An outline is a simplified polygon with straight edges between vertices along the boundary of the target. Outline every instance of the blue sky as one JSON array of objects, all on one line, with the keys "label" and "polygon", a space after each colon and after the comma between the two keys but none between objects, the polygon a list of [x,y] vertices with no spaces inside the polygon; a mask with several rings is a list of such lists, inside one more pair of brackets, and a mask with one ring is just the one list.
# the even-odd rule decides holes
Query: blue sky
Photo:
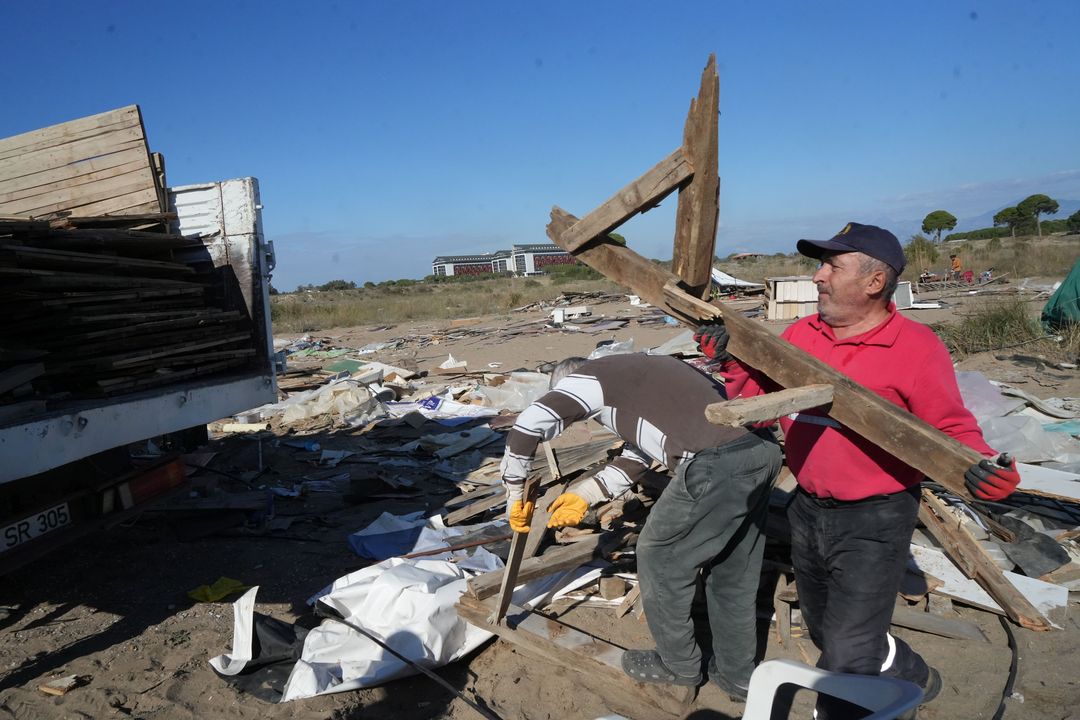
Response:
[{"label": "blue sky", "polygon": [[[582,2],[199,2],[9,2],[5,3],[5,61],[0,67],[7,107],[0,114],[0,137],[133,103],[140,103],[152,148],[165,154],[170,185],[250,175],[260,178],[266,231],[277,247],[277,287],[342,278],[360,281],[424,276],[434,256],[541,241],[552,204],[583,215],[678,146],[685,114],[709,53],[717,53],[721,86],[720,150],[721,212],[717,254],[748,250],[791,251],[798,237],[829,237],[849,219],[883,224],[906,240],[927,212],[941,207],[971,222],[1038,191],[1052,195],[1072,212],[1080,201],[1080,55],[1074,49],[1080,2]],[[650,257],[670,258],[674,198],[625,226],[632,247]]]}]

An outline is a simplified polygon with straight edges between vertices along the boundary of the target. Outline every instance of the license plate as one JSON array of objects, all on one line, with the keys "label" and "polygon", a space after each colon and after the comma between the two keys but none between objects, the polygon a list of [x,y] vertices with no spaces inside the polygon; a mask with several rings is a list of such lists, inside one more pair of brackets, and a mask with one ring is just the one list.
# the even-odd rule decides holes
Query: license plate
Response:
[{"label": "license plate", "polygon": [[10,550],[52,531],[62,528],[71,524],[71,516],[67,502],[44,510],[5,526],[0,534],[0,552]]}]

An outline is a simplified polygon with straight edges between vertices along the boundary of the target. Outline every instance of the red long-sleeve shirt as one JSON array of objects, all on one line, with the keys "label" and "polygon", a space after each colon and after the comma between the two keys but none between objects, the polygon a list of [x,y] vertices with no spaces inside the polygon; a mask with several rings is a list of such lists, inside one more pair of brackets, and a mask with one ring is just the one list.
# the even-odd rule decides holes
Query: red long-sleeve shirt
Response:
[{"label": "red long-sleeve shirt", "polygon": [[[946,347],[928,327],[902,316],[890,304],[888,317],[883,323],[861,335],[839,340],[817,314],[798,321],[784,331],[782,337],[860,384],[984,455],[991,456],[996,453],[986,444],[976,420],[963,404],[952,363]],[[801,487],[815,496],[854,501],[874,495],[895,493],[920,482],[923,474],[819,411],[812,410],[779,419],[785,434],[786,461]],[[756,396],[780,387],[760,372],[733,361],[725,364],[722,370],[729,398]]]}]

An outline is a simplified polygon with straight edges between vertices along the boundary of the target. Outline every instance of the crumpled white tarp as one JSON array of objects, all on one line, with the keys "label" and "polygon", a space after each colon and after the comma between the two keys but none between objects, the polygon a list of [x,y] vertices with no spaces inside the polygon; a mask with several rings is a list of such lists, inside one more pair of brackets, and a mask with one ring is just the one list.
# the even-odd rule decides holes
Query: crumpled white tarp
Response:
[{"label": "crumpled white tarp", "polygon": [[[346,620],[363,628],[399,653],[423,666],[438,667],[455,660],[479,647],[491,634],[460,619],[454,607],[472,573],[498,569],[503,563],[498,557],[480,548],[467,563],[453,563],[445,560],[392,558],[342,577],[309,601],[318,601],[330,607]],[[335,620],[327,620],[307,634],[300,660],[295,664],[283,691],[282,702],[318,695],[355,689],[385,682],[415,673],[411,667],[362,634]]]},{"label": "crumpled white tarp", "polygon": [[[454,563],[440,557],[407,559],[391,558],[340,578],[308,601],[324,603],[351,623],[365,629],[400,654],[425,667],[436,668],[466,655],[493,635],[459,618],[454,607],[471,575],[503,567],[501,559],[480,547],[467,559]],[[283,691],[282,702],[372,686],[416,673],[411,667],[362,634],[331,618],[307,634],[300,660],[294,665]],[[596,581],[601,572],[602,562],[549,576],[518,587],[513,594],[513,602],[538,607],[552,599]],[[218,656],[209,661],[221,674],[238,674],[250,659],[256,587],[234,603],[234,653]]]}]

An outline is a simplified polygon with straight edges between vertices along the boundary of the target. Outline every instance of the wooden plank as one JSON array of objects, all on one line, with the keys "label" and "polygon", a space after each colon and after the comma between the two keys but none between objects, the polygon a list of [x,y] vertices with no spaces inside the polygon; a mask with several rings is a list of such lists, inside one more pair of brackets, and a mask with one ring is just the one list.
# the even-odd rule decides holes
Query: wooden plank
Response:
[{"label": "wooden plank", "polygon": [[[600,439],[591,441],[574,446],[559,448],[559,457],[560,467],[564,474],[568,476],[605,459],[609,450],[622,442],[621,438],[605,432]],[[490,497],[478,500],[448,514],[444,519],[445,525],[454,525],[499,505],[505,502],[505,490],[498,486]],[[537,458],[533,465],[533,472],[541,472],[547,468],[547,458]],[[551,481],[550,475],[546,475],[541,486],[547,486]]]},{"label": "wooden plank", "polygon": [[153,215],[157,213],[159,206],[154,189],[152,187],[139,192],[85,206],[81,206],[70,211],[59,211],[64,214],[81,215],[85,213],[89,215],[97,215],[102,214],[118,216],[125,215]]},{"label": "wooden plank", "polygon": [[97,138],[104,138],[120,131],[133,129],[142,130],[138,116],[134,116],[127,119],[98,127],[67,133],[64,137],[44,140],[27,144],[18,148],[11,148],[7,150],[0,150],[0,163],[11,160],[46,149],[59,148],[72,143]]},{"label": "wooden plank", "polygon": [[524,556],[530,558],[535,556],[547,531],[547,523],[550,517],[547,507],[566,489],[566,483],[560,482],[562,477],[556,457],[549,442],[543,440],[542,445],[547,463],[547,475],[551,485],[544,494],[537,502],[534,511],[529,534],[525,544]]},{"label": "wooden plank", "polygon": [[[664,301],[663,288],[665,283],[676,278],[652,261],[641,257],[628,248],[602,236],[595,241],[580,247],[571,253],[578,259],[597,270],[613,281],[627,288],[632,288],[646,302],[666,310],[678,318],[691,324],[695,323],[690,316],[672,307]],[[551,220],[546,229],[548,238],[565,249],[562,238],[564,232],[578,221],[577,217],[556,206],[551,210]]]},{"label": "wooden plank", "polygon": [[154,278],[123,276],[117,276],[27,268],[0,267],[0,275],[14,279],[34,287],[45,287],[120,288],[136,286],[189,288],[194,286],[199,287],[195,283],[165,278]]},{"label": "wooden plank", "polygon": [[44,374],[45,370],[43,363],[25,363],[6,369],[0,371],[0,394],[5,393],[27,383]]},{"label": "wooden plank", "polygon": [[[611,708],[635,717],[649,717],[678,716],[684,714],[695,695],[695,689],[648,685],[634,681],[621,668],[623,649],[545,616],[512,605],[505,625],[491,626],[486,624],[486,617],[491,613],[491,604],[463,596],[456,606],[459,615],[468,622],[491,632],[529,653],[554,664],[554,672],[567,671],[574,680],[601,696]],[[643,715],[643,705],[648,707]]]},{"label": "wooden plank", "polygon": [[185,264],[166,261],[137,258],[44,248],[30,246],[0,245],[0,252],[9,252],[19,258],[21,265],[34,267],[36,263],[40,265],[65,267],[78,266],[100,267],[106,269],[116,268],[134,270],[142,272],[187,275],[195,273],[195,269]]},{"label": "wooden plank", "polygon": [[105,127],[118,123],[129,122],[133,119],[139,119],[139,107],[135,104],[84,117],[63,122],[0,139],[0,152],[5,153],[40,142],[61,140],[72,133],[76,134],[91,129]]},{"label": "wooden plank", "polygon": [[107,136],[89,138],[64,145],[32,152],[12,158],[0,164],[0,180],[10,180],[69,165],[91,158],[137,148],[145,148],[145,141],[140,128],[130,128],[113,133]]},{"label": "wooden plank", "polygon": [[718,107],[719,85],[715,54],[710,56],[702,75],[699,94],[691,103],[684,129],[683,149],[694,171],[693,181],[679,191],[673,254],[673,271],[685,284],[689,293],[698,297],[708,297],[711,289],[711,274],[719,209],[718,202],[719,187],[718,168]]},{"label": "wooden plank", "polygon": [[70,675],[42,683],[38,685],[38,690],[45,694],[55,696],[63,696],[80,685],[80,677],[76,675]]},{"label": "wooden plank", "polygon": [[148,205],[158,208],[158,193],[153,188],[153,177],[148,169],[144,167],[136,173],[130,173],[113,179],[119,181],[120,185],[112,185],[112,179],[86,187],[86,191],[73,194],[66,200],[33,207],[26,207],[20,203],[13,203],[18,207],[20,212],[33,217],[42,217],[59,213],[65,213],[71,215],[107,215],[138,206]]},{"label": "wooden plank", "polygon": [[32,187],[21,187],[10,192],[0,193],[0,206],[11,202],[24,200],[28,198],[37,198],[53,192],[64,190],[74,192],[77,187],[106,180],[132,172],[141,168],[143,164],[137,160],[64,179],[48,182]]},{"label": "wooden plank", "polygon": [[116,167],[98,175],[108,175],[93,182],[84,182],[84,176],[77,177],[71,182],[55,190],[31,193],[21,192],[25,197],[14,199],[3,203],[3,211],[33,217],[60,210],[78,207],[98,201],[143,190],[153,179],[152,174],[144,164],[129,163],[122,166],[130,169],[125,173],[114,173]]},{"label": "wooden plank", "polygon": [[693,176],[693,170],[682,148],[676,150],[633,182],[623,188],[596,209],[567,229],[564,235],[564,249],[574,250],[594,239],[604,236],[633,216],[654,207],[672,192]]},{"label": "wooden plank", "polygon": [[633,586],[623,599],[619,606],[615,610],[616,617],[622,617],[631,611],[640,598],[640,583]]},{"label": "wooden plank", "polygon": [[979,627],[973,623],[944,617],[902,606],[896,606],[893,612],[892,625],[920,631],[952,639],[970,640],[985,643],[989,641]]},{"label": "wooden plank", "polygon": [[[506,611],[510,604],[513,591],[516,586],[517,574],[524,556],[525,545],[529,533],[521,532],[514,532],[507,560],[500,583],[500,587],[492,613],[487,622],[492,625],[498,625],[503,621]],[[531,481],[526,479],[525,496],[527,501],[535,496],[536,478]]]},{"label": "wooden plank", "polygon": [[[126,150],[84,160],[76,163],[38,172],[12,179],[0,181],[0,192],[12,193],[24,190],[31,191],[35,188],[54,183],[64,184],[76,181],[81,178],[134,163],[145,164],[143,158],[145,151],[143,147],[136,146]],[[9,214],[1,209],[2,214]]]},{"label": "wooden plank", "polygon": [[1018,589],[1009,582],[975,539],[956,519],[943,502],[928,489],[923,489],[919,518],[932,536],[944,547],[949,556],[966,575],[975,580],[1006,612],[1011,619],[1026,628],[1036,630],[1050,630],[1051,623]]},{"label": "wooden plank", "polygon": [[[565,570],[575,569],[591,560],[615,549],[625,542],[629,534],[625,531],[610,533],[597,533],[577,542],[562,546],[551,547],[543,555],[522,560],[516,579],[518,585]],[[481,600],[497,595],[505,572],[501,569],[471,578],[468,582],[466,593]]]},{"label": "wooden plank", "polygon": [[706,417],[710,423],[721,425],[738,426],[762,422],[770,422],[789,414],[808,409],[821,407],[830,404],[833,399],[832,386],[819,384],[796,388],[786,389],[760,396],[736,399],[708,405],[705,410]]}]

